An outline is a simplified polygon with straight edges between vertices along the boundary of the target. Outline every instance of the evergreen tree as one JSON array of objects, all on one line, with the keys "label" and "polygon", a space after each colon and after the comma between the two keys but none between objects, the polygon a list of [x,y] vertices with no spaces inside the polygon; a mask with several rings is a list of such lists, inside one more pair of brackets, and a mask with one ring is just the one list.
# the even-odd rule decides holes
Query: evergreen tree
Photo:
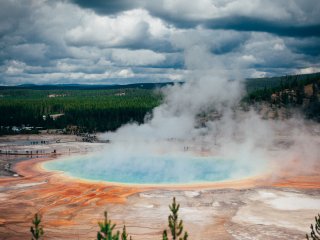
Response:
[{"label": "evergreen tree", "polygon": [[[312,225],[314,224],[311,224],[310,229],[311,227],[311,231],[310,236],[312,240],[320,240],[320,214],[318,214],[318,219],[316,215],[315,217],[315,226]],[[309,240],[310,239],[308,235],[309,234],[306,234],[306,238]]]},{"label": "evergreen tree", "polygon": [[[173,240],[187,240],[188,238],[188,234],[186,231],[183,235],[183,222],[181,219],[179,222],[178,213],[180,206],[180,204],[177,204],[174,196],[172,205],[169,205],[169,210],[170,208],[171,213],[168,218],[168,225],[171,233],[172,239]],[[163,233],[163,240],[168,240],[167,232],[166,229]],[[182,236],[184,237],[179,237]]]},{"label": "evergreen tree", "polygon": [[108,220],[108,216],[107,212],[104,212],[104,214],[105,218],[103,222],[99,222],[100,230],[97,234],[97,240],[119,240],[120,233],[118,230],[115,235],[112,233],[116,225],[111,223],[111,220]]},{"label": "evergreen tree", "polygon": [[[121,235],[121,240],[128,240],[128,234],[126,232],[126,227],[124,224],[123,229],[123,231]],[[131,235],[129,239],[132,240]]]},{"label": "evergreen tree", "polygon": [[[107,212],[104,212],[104,214],[105,218],[103,222],[99,222],[100,230],[97,234],[97,240],[120,240],[120,231],[118,231],[114,234],[113,235],[113,231],[116,225],[111,222],[111,220],[108,220],[108,216]],[[126,240],[128,239],[128,235],[126,232],[126,228],[124,225],[123,230],[123,231],[121,235],[121,240]],[[131,236],[130,239],[131,240],[132,240]]]},{"label": "evergreen tree", "polygon": [[168,240],[167,231],[165,229],[163,232],[163,240]]},{"label": "evergreen tree", "polygon": [[304,91],[304,85],[301,83],[299,83],[296,90],[297,102],[297,104],[301,105],[302,103],[303,105]]},{"label": "evergreen tree", "polygon": [[37,240],[41,239],[42,235],[43,237],[44,232],[42,226],[40,226],[41,221],[41,217],[37,212],[34,216],[34,219],[32,220],[33,226],[31,226],[30,231],[32,234],[32,239],[30,240]]}]

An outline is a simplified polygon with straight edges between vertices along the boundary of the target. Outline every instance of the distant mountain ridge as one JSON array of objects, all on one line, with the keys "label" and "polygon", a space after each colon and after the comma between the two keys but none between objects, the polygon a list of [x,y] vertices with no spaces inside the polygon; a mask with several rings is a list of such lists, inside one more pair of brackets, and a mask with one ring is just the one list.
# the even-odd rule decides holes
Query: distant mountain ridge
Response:
[{"label": "distant mountain ridge", "polygon": [[[14,86],[0,86],[0,89],[22,89],[43,90],[86,90],[119,89],[127,89],[131,88],[148,89],[152,89],[159,88],[174,84],[174,82],[165,82],[163,83],[137,83],[122,85],[100,85],[78,84],[51,84],[53,85],[48,84],[44,85],[30,84],[25,84]],[[178,82],[179,85],[183,82]]]},{"label": "distant mountain ridge", "polygon": [[[88,90],[111,89],[128,89],[133,88],[146,89],[150,89],[161,88],[169,85],[180,84],[184,84],[184,80],[179,82],[172,82],[150,83],[136,83],[120,85],[116,84],[110,85],[100,84],[96,85],[84,84],[46,84],[42,85],[32,84],[25,84],[13,86],[0,86],[0,90],[3,89],[21,89],[44,90]],[[305,80],[320,79],[320,72],[316,72],[318,73],[304,74],[290,75],[274,77],[256,78],[249,78],[244,80],[247,92],[249,93],[253,91],[265,88],[271,88],[278,87],[284,82],[289,83],[293,81],[300,80]]]}]

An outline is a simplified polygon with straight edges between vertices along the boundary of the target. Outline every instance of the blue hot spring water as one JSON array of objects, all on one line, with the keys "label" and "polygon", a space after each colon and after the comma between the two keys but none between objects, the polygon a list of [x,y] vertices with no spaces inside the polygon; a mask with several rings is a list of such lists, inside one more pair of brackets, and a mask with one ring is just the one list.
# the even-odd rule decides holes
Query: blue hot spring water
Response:
[{"label": "blue hot spring water", "polygon": [[88,155],[63,158],[47,162],[43,165],[47,170],[62,171],[70,176],[85,179],[92,180],[130,184],[181,184],[204,183],[227,180],[248,176],[253,171],[248,166],[239,164],[237,161],[215,158],[214,157],[188,156],[150,155],[152,156],[111,157],[99,155]]}]

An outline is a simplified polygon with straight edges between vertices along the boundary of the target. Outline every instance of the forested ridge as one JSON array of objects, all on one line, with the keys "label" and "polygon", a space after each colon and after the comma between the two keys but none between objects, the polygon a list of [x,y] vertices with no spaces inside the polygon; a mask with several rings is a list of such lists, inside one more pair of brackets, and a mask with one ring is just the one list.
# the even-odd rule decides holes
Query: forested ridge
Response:
[{"label": "forested ridge", "polygon": [[256,101],[263,100],[269,100],[272,93],[278,92],[287,89],[292,89],[297,90],[309,84],[317,83],[320,79],[320,71],[319,73],[307,74],[291,75],[278,77],[266,78],[257,78],[247,79],[245,82],[246,90],[248,94],[246,97],[246,100]]},{"label": "forested ridge", "polygon": [[320,73],[314,73],[312,74],[296,75],[259,79],[249,79],[246,83],[248,93],[242,100],[250,104],[265,102],[269,103],[271,107],[275,108],[282,107],[289,109],[293,108],[298,109],[308,118],[320,122]]},{"label": "forested ridge", "polygon": [[[36,132],[40,129],[64,129],[67,133],[69,128],[74,132],[99,132],[103,131],[114,130],[122,125],[131,121],[142,123],[147,113],[151,113],[153,108],[159,105],[162,100],[162,95],[159,89],[173,83],[150,84],[132,84],[124,86],[114,85],[109,86],[97,85],[25,85],[10,87],[4,86],[0,87],[0,134],[18,133],[18,130],[12,130],[13,126],[20,127],[19,132],[25,133],[26,132]],[[247,94],[242,100],[248,103],[252,104],[263,101],[278,106],[293,107],[300,107],[305,113],[307,117],[320,121],[320,104],[319,99],[320,73],[286,76],[269,78],[247,79],[245,83]],[[25,127],[29,127],[25,132]]]},{"label": "forested ridge", "polygon": [[[0,111],[1,115],[0,122],[0,126],[17,126],[28,125],[33,127],[54,128],[65,128],[71,125],[75,125],[83,130],[88,132],[99,131],[114,130],[123,124],[130,121],[143,122],[146,113],[151,111],[156,106],[160,104],[161,99],[161,95],[159,91],[144,89],[139,89],[129,88],[127,89],[87,90],[44,90],[22,89],[4,89],[0,90]],[[54,114],[61,114],[61,116],[55,118]]]}]

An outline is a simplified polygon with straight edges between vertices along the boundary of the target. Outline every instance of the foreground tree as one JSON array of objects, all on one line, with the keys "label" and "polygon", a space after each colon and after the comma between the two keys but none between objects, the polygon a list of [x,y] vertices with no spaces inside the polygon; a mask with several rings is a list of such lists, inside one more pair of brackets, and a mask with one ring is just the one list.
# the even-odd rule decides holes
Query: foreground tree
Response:
[{"label": "foreground tree", "polygon": [[312,223],[310,227],[311,229],[310,238],[309,237],[308,233],[307,235],[306,233],[306,238],[309,240],[311,237],[312,240],[320,240],[320,214],[318,214],[318,218],[316,215],[315,218],[315,223],[314,227]]},{"label": "foreground tree", "polygon": [[[169,205],[169,210],[170,208],[171,213],[168,218],[168,225],[171,233],[172,239],[173,240],[187,240],[188,238],[188,233],[186,232],[183,233],[183,221],[178,219],[178,213],[180,206],[180,204],[177,204],[174,196],[172,205]],[[164,230],[163,235],[163,240],[169,240],[167,232],[167,230]]]},{"label": "foreground tree", "polygon": [[[105,218],[103,222],[99,222],[100,230],[97,234],[97,240],[120,240],[120,231],[117,231],[114,235],[113,231],[116,225],[111,222],[111,220],[108,220],[108,215],[106,211],[104,214]],[[123,231],[121,235],[121,240],[126,240],[128,239],[128,235],[126,232],[126,228],[124,225],[123,230]],[[131,238],[130,236],[130,240],[132,240]]]},{"label": "foreground tree", "polygon": [[[126,228],[124,224],[123,229],[123,231],[121,235],[121,240],[128,240],[128,234],[126,232]],[[131,235],[129,239],[132,240]]]},{"label": "foreground tree", "polygon": [[32,220],[33,226],[31,226],[30,230],[32,234],[32,239],[30,240],[37,240],[41,239],[42,235],[43,237],[44,232],[42,226],[40,226],[41,221],[41,217],[37,212],[34,216],[34,219]]}]

